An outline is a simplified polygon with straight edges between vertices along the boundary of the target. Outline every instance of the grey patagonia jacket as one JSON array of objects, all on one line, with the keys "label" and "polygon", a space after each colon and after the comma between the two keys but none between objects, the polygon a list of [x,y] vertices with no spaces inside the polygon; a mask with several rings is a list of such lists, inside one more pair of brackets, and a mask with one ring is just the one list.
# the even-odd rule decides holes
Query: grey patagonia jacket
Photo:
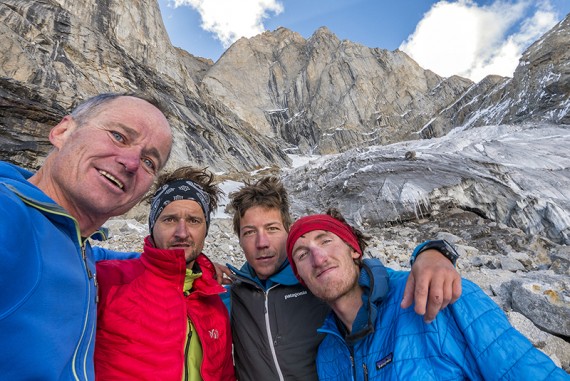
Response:
[{"label": "grey patagonia jacket", "polygon": [[287,259],[277,273],[272,276],[263,284],[255,275],[251,268],[247,263],[240,269],[229,266],[236,276],[231,289],[231,324],[233,339],[236,376],[241,381],[278,380],[300,380],[305,381],[318,380],[315,364],[317,349],[323,337],[317,330],[322,324],[330,308],[299,283],[293,274]]}]

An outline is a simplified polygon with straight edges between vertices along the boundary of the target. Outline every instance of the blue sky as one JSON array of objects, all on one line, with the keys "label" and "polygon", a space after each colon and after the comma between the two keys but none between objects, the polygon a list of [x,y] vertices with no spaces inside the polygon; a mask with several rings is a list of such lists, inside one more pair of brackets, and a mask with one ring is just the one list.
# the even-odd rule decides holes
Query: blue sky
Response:
[{"label": "blue sky", "polygon": [[478,81],[488,74],[511,76],[523,51],[534,41],[570,13],[570,0],[458,0],[450,1],[406,0],[159,0],[165,26],[173,44],[196,56],[217,60],[232,43],[241,37],[251,37],[266,30],[274,30],[282,26],[299,33],[307,39],[321,26],[326,26],[342,40],[346,39],[369,47],[393,50],[398,48],[406,52],[422,66],[446,77],[456,74]]}]

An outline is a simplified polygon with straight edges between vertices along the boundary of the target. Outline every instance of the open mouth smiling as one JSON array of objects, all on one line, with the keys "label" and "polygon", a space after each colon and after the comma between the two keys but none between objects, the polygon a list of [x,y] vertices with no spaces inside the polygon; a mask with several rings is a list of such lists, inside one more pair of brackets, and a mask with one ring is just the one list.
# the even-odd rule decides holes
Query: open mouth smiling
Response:
[{"label": "open mouth smiling", "polygon": [[112,175],[109,173],[103,170],[99,170],[99,172],[102,176],[106,178],[120,189],[124,189],[124,184]]}]

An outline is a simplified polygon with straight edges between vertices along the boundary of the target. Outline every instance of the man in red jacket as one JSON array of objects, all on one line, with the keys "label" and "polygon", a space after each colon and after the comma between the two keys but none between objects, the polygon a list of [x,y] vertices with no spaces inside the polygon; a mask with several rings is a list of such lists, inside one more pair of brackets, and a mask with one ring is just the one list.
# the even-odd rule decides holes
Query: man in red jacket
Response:
[{"label": "man in red jacket", "polygon": [[100,288],[95,356],[95,374],[97,380],[159,380],[164,381],[193,380],[235,380],[231,350],[232,346],[228,313],[219,295],[226,290],[216,282],[214,265],[202,252],[210,221],[211,211],[217,207],[220,190],[213,182],[213,174],[187,166],[158,178],[157,189],[151,199],[149,226],[150,235],[145,240],[144,251],[138,259],[101,261],[97,263],[97,272]]}]

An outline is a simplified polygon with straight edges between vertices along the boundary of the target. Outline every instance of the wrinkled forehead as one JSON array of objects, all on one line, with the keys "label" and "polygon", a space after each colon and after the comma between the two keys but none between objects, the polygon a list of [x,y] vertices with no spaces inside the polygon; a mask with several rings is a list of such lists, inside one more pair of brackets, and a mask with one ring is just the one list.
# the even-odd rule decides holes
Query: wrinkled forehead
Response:
[{"label": "wrinkled forehead", "polygon": [[243,212],[243,215],[239,216],[240,227],[242,228],[246,225],[259,225],[261,226],[269,224],[275,224],[284,225],[283,218],[281,212],[278,208],[263,206],[265,205],[255,205],[250,207]]}]

